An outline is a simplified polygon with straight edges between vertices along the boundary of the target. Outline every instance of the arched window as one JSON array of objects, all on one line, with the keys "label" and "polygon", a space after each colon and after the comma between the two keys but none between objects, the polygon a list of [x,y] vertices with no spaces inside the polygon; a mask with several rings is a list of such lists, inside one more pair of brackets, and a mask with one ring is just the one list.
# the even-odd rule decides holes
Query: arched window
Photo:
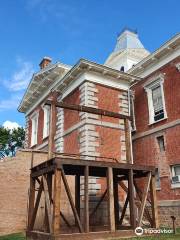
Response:
[{"label": "arched window", "polygon": [[120,71],[124,72],[124,66],[121,66]]}]

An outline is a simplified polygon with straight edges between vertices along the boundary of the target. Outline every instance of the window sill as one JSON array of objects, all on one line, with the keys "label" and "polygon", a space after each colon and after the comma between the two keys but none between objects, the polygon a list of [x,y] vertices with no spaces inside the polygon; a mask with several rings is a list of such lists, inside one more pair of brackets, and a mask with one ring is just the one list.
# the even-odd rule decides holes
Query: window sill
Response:
[{"label": "window sill", "polygon": [[168,119],[168,117],[165,117],[161,119],[148,124],[149,126],[155,124],[164,120]]},{"label": "window sill", "polygon": [[162,189],[160,188],[156,188],[156,191],[160,191]]},{"label": "window sill", "polygon": [[43,141],[47,140],[49,137],[49,135],[45,136],[43,136]]},{"label": "window sill", "polygon": [[36,143],[32,145],[31,144],[31,148],[33,148],[37,146],[37,143]]},{"label": "window sill", "polygon": [[171,184],[171,189],[179,189],[180,187],[180,183],[174,183],[176,184]]}]

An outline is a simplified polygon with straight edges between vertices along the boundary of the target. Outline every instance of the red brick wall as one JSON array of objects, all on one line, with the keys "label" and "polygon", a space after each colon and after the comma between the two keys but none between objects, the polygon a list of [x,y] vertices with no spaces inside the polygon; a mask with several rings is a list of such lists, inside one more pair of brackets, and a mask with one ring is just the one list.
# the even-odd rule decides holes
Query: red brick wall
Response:
[{"label": "red brick wall", "polygon": [[[69,109],[64,109],[64,130],[66,130],[80,121],[79,114],[77,111],[67,110]],[[63,99],[63,102],[70,104],[74,104],[78,105],[80,104],[80,100],[79,96],[80,94],[79,89],[74,90],[76,91],[70,93],[68,96]]]},{"label": "red brick wall", "polygon": [[[74,131],[64,137],[64,152],[66,153],[70,153],[79,154],[79,133],[76,129],[76,131]],[[79,112],[66,109],[64,109],[64,131],[65,131],[71,127],[76,124],[80,121]],[[79,105],[80,104],[80,100],[79,96],[80,94],[79,89],[76,89],[74,92],[70,93],[67,97],[63,99],[63,102],[70,104],[75,104]]]},{"label": "red brick wall", "polygon": [[[104,127],[96,126],[96,130],[100,136],[98,140],[100,145],[96,148],[98,153],[102,156],[110,157],[115,158],[119,160],[121,159],[121,147],[120,138],[122,130],[115,129],[108,127]],[[106,109],[110,111],[119,112],[120,108],[119,104],[120,104],[119,94],[123,91],[96,84],[96,88],[98,91],[95,96],[98,98],[98,108]],[[78,131],[76,130],[64,136],[64,152],[69,153],[79,153],[79,147],[80,149],[79,141],[80,135]],[[64,109],[64,131],[66,131],[79,122],[80,120],[79,112],[66,109]],[[48,139],[43,139],[43,134],[44,114],[43,109],[39,105],[34,111],[39,111],[38,126],[38,141],[36,147],[41,144]],[[76,89],[67,96],[62,100],[66,103],[80,105],[80,90]],[[112,118],[108,117],[102,117],[98,117],[100,121],[117,124],[119,123],[119,119]],[[29,147],[31,147],[30,142],[31,144],[31,119],[29,122]]]},{"label": "red brick wall", "polygon": [[64,137],[64,152],[67,153],[79,154],[79,134],[78,130],[76,130]]},{"label": "red brick wall", "polygon": [[[132,88],[135,90],[135,110],[137,134],[142,133],[149,130],[165,124],[180,119],[180,78],[180,74],[176,68],[175,64],[180,61],[180,57],[167,64],[149,76],[144,80],[140,82]],[[161,200],[174,200],[180,198],[180,189],[171,189],[171,173],[170,165],[180,163],[180,125],[174,127],[140,138],[133,141],[134,162],[138,164],[149,165],[155,165],[160,171],[161,191],[157,191],[158,199]],[[164,79],[164,88],[165,102],[167,114],[168,118],[152,125],[148,125],[149,121],[147,96],[143,86],[149,77],[152,77],[159,73],[165,74]],[[157,136],[162,134],[164,135],[165,143],[165,152],[160,152],[157,140]]]},{"label": "red brick wall", "polygon": [[[162,67],[134,86],[133,89],[135,92],[135,111],[136,121],[137,133],[149,130],[153,128],[172,121],[178,119],[180,119],[180,90],[179,92],[180,86],[180,75],[178,71],[174,65],[180,61],[180,57],[178,57],[178,58]],[[163,83],[164,88],[165,102],[167,114],[168,118],[167,119],[149,126],[149,117],[148,108],[147,95],[143,87],[146,82],[148,78],[152,77],[157,74],[165,74],[164,79],[164,85]]]},{"label": "red brick wall", "polygon": [[[116,89],[110,88],[100,85],[96,84],[96,88],[98,89],[98,95],[97,93],[98,101],[98,108],[105,109],[109,111],[119,112],[120,111],[118,95],[120,92],[120,91]],[[106,121],[114,123],[118,123],[118,119],[109,117],[106,117],[102,116],[102,121]]]},{"label": "red brick wall", "polygon": [[[115,129],[108,127],[98,126],[97,125],[96,130],[99,134],[100,138],[99,141],[100,145],[97,149],[97,151],[102,155],[100,156],[105,156],[111,158],[115,158],[119,160],[121,160],[121,148],[120,137],[122,133],[122,131],[117,129]],[[112,88],[100,85],[97,84],[96,86],[98,90],[98,95],[97,93],[98,101],[98,108],[105,109],[109,111],[111,111],[119,113],[120,109],[119,103],[120,104],[119,94],[123,91]],[[120,119],[108,117],[101,116],[103,117],[100,117],[100,120],[104,122],[108,122],[118,124]]]}]

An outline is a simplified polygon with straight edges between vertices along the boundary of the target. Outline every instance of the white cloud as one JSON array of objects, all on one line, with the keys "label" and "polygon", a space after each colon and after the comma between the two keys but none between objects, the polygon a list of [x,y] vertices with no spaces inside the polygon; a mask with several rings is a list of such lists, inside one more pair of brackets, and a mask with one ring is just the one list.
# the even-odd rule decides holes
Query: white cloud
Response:
[{"label": "white cloud", "polygon": [[16,129],[21,126],[16,122],[12,122],[8,120],[3,123],[3,127],[11,130],[14,129]]},{"label": "white cloud", "polygon": [[21,99],[22,99],[22,94],[18,94],[20,95],[13,95],[9,97],[11,98],[7,99],[0,100],[0,112],[4,110],[9,110],[13,109],[11,110],[15,109],[16,110],[19,104]]},{"label": "white cloud", "polygon": [[11,91],[18,91],[26,89],[29,82],[34,72],[33,66],[30,62],[24,61],[20,58],[17,59],[18,70],[13,73],[11,77],[7,80],[4,81],[4,85]]}]

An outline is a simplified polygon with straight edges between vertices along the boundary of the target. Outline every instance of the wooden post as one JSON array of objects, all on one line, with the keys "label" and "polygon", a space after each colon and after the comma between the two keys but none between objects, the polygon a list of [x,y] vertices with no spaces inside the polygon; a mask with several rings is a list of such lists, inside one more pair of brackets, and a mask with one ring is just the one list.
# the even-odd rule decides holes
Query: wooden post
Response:
[{"label": "wooden post", "polygon": [[53,225],[52,229],[53,233],[58,233],[60,230],[60,204],[61,188],[61,170],[57,169],[56,168],[54,175],[54,185],[53,202]]},{"label": "wooden post", "polygon": [[77,210],[77,212],[80,218],[80,175],[76,175],[75,178],[75,206]]},{"label": "wooden post", "polygon": [[34,153],[35,152],[31,151],[31,168],[33,168],[34,162]]},{"label": "wooden post", "polygon": [[127,119],[124,120],[125,128],[125,136],[126,152],[126,160],[128,163],[132,163],[132,159],[131,148],[131,134],[130,125],[130,121]]},{"label": "wooden post", "polygon": [[34,209],[35,193],[35,179],[32,178],[30,174],[30,184],[29,195],[29,199],[28,214],[28,230],[30,230],[30,225],[32,218],[33,211]]},{"label": "wooden post", "polygon": [[114,205],[114,199],[113,182],[113,171],[111,167],[108,167],[107,170],[107,182],[108,198],[108,210],[110,230],[111,232],[115,231],[115,222]]},{"label": "wooden post", "polygon": [[48,151],[48,159],[51,159],[53,156],[54,144],[54,140],[56,128],[56,108],[55,101],[52,101],[51,107],[50,110],[50,125],[49,136]]},{"label": "wooden post", "polygon": [[150,190],[151,204],[152,212],[153,226],[151,227],[157,228],[159,227],[158,212],[157,201],[156,194],[155,179],[155,175],[152,175],[151,177],[150,186]]},{"label": "wooden post", "polygon": [[130,220],[131,226],[134,230],[136,227],[136,215],[135,202],[134,191],[133,176],[133,171],[131,168],[128,173],[128,187],[129,199],[130,215]]},{"label": "wooden post", "polygon": [[43,183],[44,190],[45,200],[45,205],[47,213],[48,220],[48,224],[50,232],[51,234],[52,232],[52,219],[51,204],[51,200],[49,195],[49,191],[48,187],[47,180],[44,175],[43,177],[42,175]]},{"label": "wooden post", "polygon": [[[49,196],[50,200],[50,204],[52,204],[52,175],[53,174],[49,173],[47,175],[47,181]],[[49,226],[48,221],[49,223],[48,217],[48,213],[46,205],[45,208],[45,218],[44,222],[45,228],[45,232],[51,231],[50,230]]]},{"label": "wooden post", "polygon": [[84,229],[87,234],[89,231],[89,193],[88,189],[89,181],[88,182],[89,176],[89,167],[87,166],[85,166],[84,177],[84,217],[85,229]]},{"label": "wooden post", "polygon": [[118,186],[117,175],[115,175],[113,180],[114,188],[114,201],[115,217],[115,225],[117,226],[119,223],[119,199]]}]

